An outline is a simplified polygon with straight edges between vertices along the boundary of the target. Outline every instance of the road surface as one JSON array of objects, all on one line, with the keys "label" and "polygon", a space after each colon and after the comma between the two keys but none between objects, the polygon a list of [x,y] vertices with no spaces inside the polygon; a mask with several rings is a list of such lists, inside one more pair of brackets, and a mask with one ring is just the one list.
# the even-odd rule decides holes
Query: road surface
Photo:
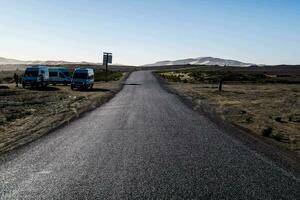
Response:
[{"label": "road surface", "polygon": [[124,87],[110,102],[68,125],[25,146],[5,155],[0,157],[0,199],[154,199],[300,199],[299,193],[300,185],[299,178],[279,167],[269,159],[251,150],[240,141],[226,134],[204,116],[190,109],[175,96],[162,89],[154,76],[148,71],[139,71],[131,74]]}]

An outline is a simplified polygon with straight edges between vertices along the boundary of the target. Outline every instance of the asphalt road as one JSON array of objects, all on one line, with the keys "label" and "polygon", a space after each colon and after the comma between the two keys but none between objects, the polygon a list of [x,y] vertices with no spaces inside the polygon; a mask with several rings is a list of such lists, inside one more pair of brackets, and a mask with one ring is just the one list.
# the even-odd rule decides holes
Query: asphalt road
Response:
[{"label": "asphalt road", "polygon": [[139,71],[131,74],[122,90],[108,103],[67,126],[21,148],[0,157],[0,199],[145,199],[149,198],[154,199],[300,199],[300,178],[279,167],[269,159],[251,150],[240,141],[225,133],[204,116],[190,109],[175,96],[162,89],[154,76],[148,71]]}]

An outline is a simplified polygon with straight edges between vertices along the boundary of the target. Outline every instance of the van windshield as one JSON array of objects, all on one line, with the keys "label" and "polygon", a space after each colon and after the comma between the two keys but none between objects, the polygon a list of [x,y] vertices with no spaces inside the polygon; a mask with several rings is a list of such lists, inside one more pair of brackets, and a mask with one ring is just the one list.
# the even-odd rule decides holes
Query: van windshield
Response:
[{"label": "van windshield", "polygon": [[38,76],[38,71],[26,70],[25,72],[25,76],[36,77]]},{"label": "van windshield", "polygon": [[74,73],[73,78],[78,79],[87,79],[87,73]]}]

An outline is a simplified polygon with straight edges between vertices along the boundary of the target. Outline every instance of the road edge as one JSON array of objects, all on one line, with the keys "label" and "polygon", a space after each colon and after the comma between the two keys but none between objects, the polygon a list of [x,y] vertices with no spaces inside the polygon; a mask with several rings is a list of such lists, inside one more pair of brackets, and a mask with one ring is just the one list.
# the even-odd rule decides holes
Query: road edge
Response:
[{"label": "road edge", "polygon": [[160,76],[154,71],[151,72],[158,81],[160,86],[165,90],[170,93],[176,96],[186,105],[191,109],[206,117],[213,123],[221,130],[227,134],[240,141],[249,148],[253,151],[273,161],[275,164],[289,172],[293,173],[295,176],[300,177],[300,158],[298,154],[289,150],[278,145],[274,142],[267,140],[260,136],[243,127],[234,124],[227,121],[223,119],[215,112],[210,108],[209,109],[209,104],[205,105],[200,105],[195,103],[191,97],[185,96],[179,93],[170,87],[169,83]]}]

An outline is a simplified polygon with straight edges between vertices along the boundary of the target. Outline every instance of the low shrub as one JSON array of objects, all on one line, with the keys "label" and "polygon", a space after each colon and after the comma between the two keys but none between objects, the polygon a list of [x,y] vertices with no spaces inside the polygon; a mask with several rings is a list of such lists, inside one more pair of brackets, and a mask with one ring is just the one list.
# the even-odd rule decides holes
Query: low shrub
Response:
[{"label": "low shrub", "polygon": [[283,139],[283,135],[279,133],[272,135],[272,138],[278,141],[281,141]]},{"label": "low shrub", "polygon": [[177,82],[181,82],[182,81],[180,77],[180,76],[173,74],[166,74],[162,73],[159,75],[165,79],[169,80],[170,81]]},{"label": "low shrub", "polygon": [[282,122],[282,118],[280,117],[275,117],[275,121],[278,122]]},{"label": "low shrub", "polygon": [[294,114],[290,116],[289,117],[289,121],[292,122],[300,122],[300,114]]},{"label": "low shrub", "polygon": [[107,73],[104,71],[96,71],[95,74],[95,81],[115,81],[119,80],[122,76],[122,73],[120,72],[108,71]]},{"label": "low shrub", "polygon": [[5,83],[13,83],[14,81],[15,80],[11,77],[6,77],[2,79],[2,82]]},{"label": "low shrub", "polygon": [[272,127],[267,127],[263,129],[262,130],[262,135],[265,137],[270,137],[272,133],[273,130]]}]

